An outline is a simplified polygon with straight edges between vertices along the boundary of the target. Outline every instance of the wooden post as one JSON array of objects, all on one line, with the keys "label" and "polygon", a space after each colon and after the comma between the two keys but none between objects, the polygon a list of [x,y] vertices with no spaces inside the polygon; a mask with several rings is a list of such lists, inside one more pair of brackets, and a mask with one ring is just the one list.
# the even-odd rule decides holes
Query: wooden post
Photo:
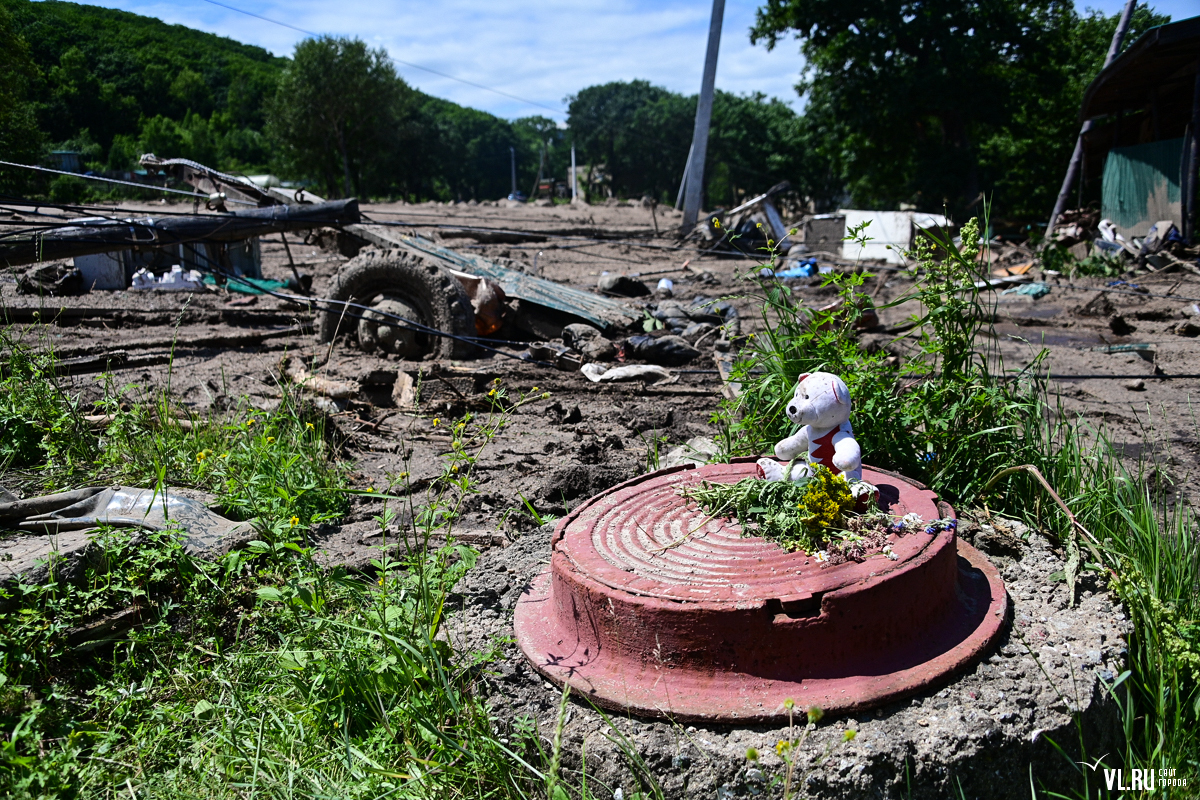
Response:
[{"label": "wooden post", "polygon": [[[1092,120],[1085,120],[1078,136],[1069,166],[1044,235],[1048,241],[1058,219],[1064,211],[1072,187],[1081,167],[1083,152],[1083,138],[1092,129]],[[1127,0],[1113,37],[1101,72],[1113,61],[1119,52],[1137,0]]]},{"label": "wooden post", "polygon": [[681,232],[686,234],[695,226],[703,198],[704,170],[712,109],[720,34],[723,20],[724,0],[713,0],[712,12],[706,57],[695,121],[693,140],[693,157],[686,178],[685,198]]}]

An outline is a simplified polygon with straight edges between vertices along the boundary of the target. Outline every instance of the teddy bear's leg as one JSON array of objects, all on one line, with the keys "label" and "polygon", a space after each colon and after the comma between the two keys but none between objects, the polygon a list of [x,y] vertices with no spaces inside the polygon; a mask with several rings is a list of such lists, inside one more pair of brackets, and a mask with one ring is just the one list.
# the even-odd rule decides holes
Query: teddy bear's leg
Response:
[{"label": "teddy bear's leg", "polygon": [[769,481],[782,481],[784,478],[784,466],[772,459],[766,458],[761,458],[756,462],[763,479]]},{"label": "teddy bear's leg", "polygon": [[833,440],[835,450],[832,459],[833,465],[844,474],[847,480],[862,480],[861,448],[853,437],[840,431]]}]

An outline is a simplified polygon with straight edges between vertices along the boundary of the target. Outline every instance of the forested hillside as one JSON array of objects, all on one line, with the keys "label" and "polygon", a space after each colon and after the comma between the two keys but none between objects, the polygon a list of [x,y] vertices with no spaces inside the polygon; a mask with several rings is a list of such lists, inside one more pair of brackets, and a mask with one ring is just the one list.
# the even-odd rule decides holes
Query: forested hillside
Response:
[{"label": "forested hillside", "polygon": [[113,169],[131,168],[140,150],[169,155],[183,154],[236,169],[265,168],[271,155],[263,136],[265,99],[272,95],[286,59],[274,57],[265,50],[207,33],[116,10],[58,2],[29,2],[25,0],[1,0],[14,33],[24,41],[33,70],[26,99],[31,104],[44,144],[83,151],[90,167]]}]

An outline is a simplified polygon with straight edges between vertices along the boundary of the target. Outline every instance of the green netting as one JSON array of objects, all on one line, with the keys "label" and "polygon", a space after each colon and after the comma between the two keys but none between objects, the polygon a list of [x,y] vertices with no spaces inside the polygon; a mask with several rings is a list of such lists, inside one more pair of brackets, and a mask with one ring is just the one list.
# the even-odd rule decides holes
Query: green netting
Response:
[{"label": "green netting", "polygon": [[1121,228],[1130,228],[1148,219],[1151,200],[1165,191],[1166,203],[1179,203],[1184,139],[1180,138],[1112,149],[1108,154],[1104,169],[1102,187],[1102,214]]}]

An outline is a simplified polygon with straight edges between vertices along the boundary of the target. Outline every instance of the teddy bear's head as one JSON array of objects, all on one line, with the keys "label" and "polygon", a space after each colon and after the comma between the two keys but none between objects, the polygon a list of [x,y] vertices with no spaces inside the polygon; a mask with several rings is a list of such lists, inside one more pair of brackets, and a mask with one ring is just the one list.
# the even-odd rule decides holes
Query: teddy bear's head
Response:
[{"label": "teddy bear's head", "polygon": [[787,404],[786,411],[788,418],[799,425],[809,425],[816,429],[830,429],[850,419],[851,403],[848,387],[838,376],[828,373],[816,372],[801,375],[793,397]]}]

